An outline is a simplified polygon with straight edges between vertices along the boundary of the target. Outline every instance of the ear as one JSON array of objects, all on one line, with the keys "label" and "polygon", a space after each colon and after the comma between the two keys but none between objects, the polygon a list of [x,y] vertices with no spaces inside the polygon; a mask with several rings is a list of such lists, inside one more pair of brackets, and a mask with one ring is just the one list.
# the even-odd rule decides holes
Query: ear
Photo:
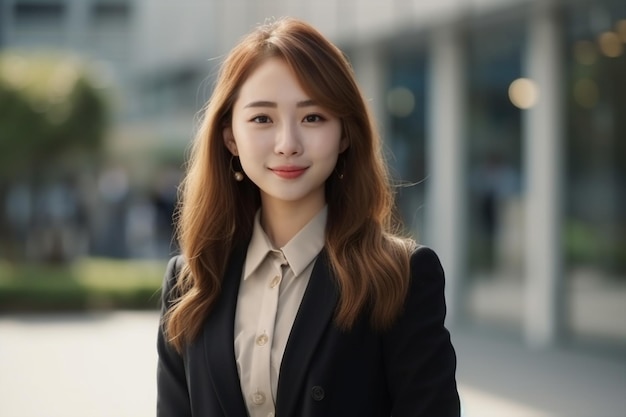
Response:
[{"label": "ear", "polygon": [[340,148],[339,153],[343,153],[349,146],[349,139],[346,137],[342,137],[340,140]]},{"label": "ear", "polygon": [[236,142],[231,127],[225,127],[223,130],[223,137],[224,143],[226,147],[233,155],[238,156],[238,152]]}]

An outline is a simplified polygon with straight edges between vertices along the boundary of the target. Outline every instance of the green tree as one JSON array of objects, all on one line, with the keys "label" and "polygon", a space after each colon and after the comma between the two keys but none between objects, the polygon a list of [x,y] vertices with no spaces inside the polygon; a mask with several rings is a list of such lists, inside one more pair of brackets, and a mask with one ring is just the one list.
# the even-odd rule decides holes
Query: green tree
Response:
[{"label": "green tree", "polygon": [[16,53],[2,53],[0,57],[0,173],[3,179],[26,176],[35,177],[56,163],[60,157],[76,151],[90,155],[97,151],[102,142],[106,125],[106,104],[102,93],[96,87],[85,66],[76,59],[49,55],[20,55]]},{"label": "green tree", "polygon": [[107,104],[103,92],[85,64],[73,57],[38,53],[2,52],[0,59],[0,236],[10,236],[7,220],[5,198],[10,186],[17,182],[27,184],[34,188],[54,177],[55,173],[63,172],[65,177],[77,176],[85,165],[85,161],[96,161],[104,138],[107,122]]}]

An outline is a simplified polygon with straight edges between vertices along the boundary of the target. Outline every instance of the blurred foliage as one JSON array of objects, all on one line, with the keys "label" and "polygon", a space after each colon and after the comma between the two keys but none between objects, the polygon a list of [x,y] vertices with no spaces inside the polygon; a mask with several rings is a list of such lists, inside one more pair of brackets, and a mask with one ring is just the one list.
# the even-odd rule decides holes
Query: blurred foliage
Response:
[{"label": "blurred foliage", "polygon": [[0,311],[58,311],[92,309],[112,309],[116,308],[137,309],[150,309],[157,308],[159,304],[159,293],[165,268],[165,262],[157,260],[116,260],[97,258],[83,258],[68,265],[48,266],[40,265],[14,264],[7,262],[0,262]]},{"label": "blurred foliage", "polygon": [[[34,202],[40,200],[42,190],[60,183],[67,185],[78,184],[78,180],[88,169],[92,176],[96,169],[108,122],[108,102],[100,83],[86,64],[73,56],[43,52],[2,51],[0,55],[0,248],[3,255],[15,259],[25,259],[25,243],[16,239],[15,219],[9,218],[8,207],[10,191],[19,185],[30,191]],[[27,212],[25,220],[28,224],[26,234],[36,236],[43,224],[33,225],[34,218],[45,218],[49,213],[39,205],[35,209],[40,212]],[[43,226],[50,222],[44,221]]]},{"label": "blurred foliage", "polygon": [[106,101],[96,81],[90,77],[87,67],[75,58],[49,54],[22,54],[15,52],[2,52],[0,56],[0,177],[5,178],[32,178],[45,173],[69,153],[76,152],[92,154],[100,147],[104,136],[107,119],[107,108]]},{"label": "blurred foliage", "polygon": [[610,276],[615,276],[622,279],[625,278],[622,272],[626,270],[626,247],[621,240],[603,236],[602,231],[592,224],[582,222],[582,221],[570,219],[566,222],[565,233],[565,245],[566,255],[569,263],[578,266],[597,266],[609,273]]}]

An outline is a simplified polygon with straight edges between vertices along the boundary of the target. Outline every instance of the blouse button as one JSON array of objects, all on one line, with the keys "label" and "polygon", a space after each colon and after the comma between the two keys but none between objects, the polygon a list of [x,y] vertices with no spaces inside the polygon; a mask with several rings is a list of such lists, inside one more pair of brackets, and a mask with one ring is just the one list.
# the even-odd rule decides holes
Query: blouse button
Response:
[{"label": "blouse button", "polygon": [[258,391],[253,394],[252,395],[252,402],[256,405],[262,405],[265,401],[265,396],[262,392]]},{"label": "blouse button", "polygon": [[280,282],[280,276],[277,275],[271,280],[270,284],[270,288],[275,288]]},{"label": "blouse button", "polygon": [[256,342],[257,345],[259,346],[263,346],[268,342],[269,338],[265,333],[257,337]]}]

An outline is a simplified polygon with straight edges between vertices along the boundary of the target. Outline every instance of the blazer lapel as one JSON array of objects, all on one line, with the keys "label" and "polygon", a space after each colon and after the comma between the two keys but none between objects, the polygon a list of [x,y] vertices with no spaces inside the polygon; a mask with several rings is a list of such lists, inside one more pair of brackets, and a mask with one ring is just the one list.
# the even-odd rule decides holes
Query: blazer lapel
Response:
[{"label": "blazer lapel", "polygon": [[231,257],[222,281],[222,292],[217,303],[206,321],[203,334],[205,355],[214,389],[222,405],[225,416],[244,416],[248,414],[242,394],[234,351],[234,322],[238,291],[243,267],[245,261],[246,249],[235,249]]},{"label": "blazer lapel", "polygon": [[297,415],[296,408],[305,376],[317,345],[332,317],[338,301],[338,290],[329,266],[326,251],[322,250],[315,264],[307,287],[290,333],[281,364],[276,405],[277,415],[288,416]]}]

